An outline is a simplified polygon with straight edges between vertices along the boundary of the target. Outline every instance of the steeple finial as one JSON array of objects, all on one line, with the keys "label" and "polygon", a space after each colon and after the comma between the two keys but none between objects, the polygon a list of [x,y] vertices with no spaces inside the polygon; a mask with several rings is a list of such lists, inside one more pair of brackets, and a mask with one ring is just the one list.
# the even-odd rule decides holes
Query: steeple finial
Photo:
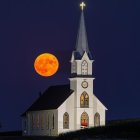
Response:
[{"label": "steeple finial", "polygon": [[87,5],[83,2],[81,2],[80,5],[82,11],[85,9],[83,8]]}]

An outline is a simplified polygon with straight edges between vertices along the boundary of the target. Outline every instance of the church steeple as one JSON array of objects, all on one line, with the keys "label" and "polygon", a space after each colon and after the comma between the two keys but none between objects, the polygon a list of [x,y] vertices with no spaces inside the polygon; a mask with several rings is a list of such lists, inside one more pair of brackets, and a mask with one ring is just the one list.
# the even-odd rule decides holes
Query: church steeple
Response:
[{"label": "church steeple", "polygon": [[[78,58],[81,58],[83,56],[84,52],[86,52],[91,60],[92,57],[91,54],[89,50],[87,36],[85,24],[84,15],[84,9],[85,5],[83,1],[80,5],[81,7],[82,12],[81,13],[80,24],[77,38],[76,47],[76,55],[74,56],[80,56]],[[77,57],[75,58],[77,59]]]},{"label": "church steeple", "polygon": [[76,47],[72,54],[71,61],[71,74],[76,76],[79,75],[77,76],[82,76],[83,78],[83,74],[85,77],[85,75],[92,76],[92,63],[93,61],[91,53],[89,50],[87,38],[85,23],[84,16],[84,11],[85,3],[83,2],[80,4],[82,12],[81,13],[80,24],[77,38]]}]

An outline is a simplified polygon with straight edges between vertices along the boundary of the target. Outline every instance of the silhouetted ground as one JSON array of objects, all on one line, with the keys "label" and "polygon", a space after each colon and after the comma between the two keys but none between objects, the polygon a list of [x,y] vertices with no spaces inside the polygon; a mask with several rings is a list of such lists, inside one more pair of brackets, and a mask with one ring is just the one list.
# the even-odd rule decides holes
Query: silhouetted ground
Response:
[{"label": "silhouetted ground", "polygon": [[0,140],[90,140],[111,139],[120,139],[118,140],[127,139],[140,139],[140,119],[135,119],[131,120],[123,120],[111,121],[107,122],[107,125],[103,127],[98,127],[94,128],[84,129],[72,132],[62,134],[57,137],[22,137],[21,135],[21,131],[15,132],[10,132],[0,133]]},{"label": "silhouetted ground", "polygon": [[55,140],[57,139],[53,137],[39,136],[29,136],[31,137],[27,136],[28,137],[24,136],[0,136],[0,140]]}]

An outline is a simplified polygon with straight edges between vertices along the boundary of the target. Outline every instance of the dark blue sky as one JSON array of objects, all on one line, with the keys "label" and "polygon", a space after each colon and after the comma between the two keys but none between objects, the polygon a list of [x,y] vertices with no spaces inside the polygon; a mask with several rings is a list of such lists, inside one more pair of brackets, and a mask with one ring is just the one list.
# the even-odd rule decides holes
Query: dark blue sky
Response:
[{"label": "dark blue sky", "polygon": [[[33,102],[37,98],[40,91],[42,92],[52,85],[69,83],[70,67],[69,61],[71,57],[71,53],[75,47],[80,15],[79,0],[11,0],[1,0],[0,3],[0,121],[2,124],[0,131],[21,129],[21,121],[20,116]],[[85,18],[87,30],[89,46],[94,56],[94,64],[93,69],[95,77],[94,86],[94,93],[106,106],[108,108],[107,115],[107,120],[117,119],[136,118],[140,118],[140,113],[139,109],[140,103],[140,28],[140,0],[86,0],[87,6],[85,12]],[[52,77],[46,78],[39,76],[34,70],[33,64],[36,57],[40,54],[46,52],[56,55],[60,63],[60,68],[56,75]],[[53,102],[55,102],[55,96]]]}]

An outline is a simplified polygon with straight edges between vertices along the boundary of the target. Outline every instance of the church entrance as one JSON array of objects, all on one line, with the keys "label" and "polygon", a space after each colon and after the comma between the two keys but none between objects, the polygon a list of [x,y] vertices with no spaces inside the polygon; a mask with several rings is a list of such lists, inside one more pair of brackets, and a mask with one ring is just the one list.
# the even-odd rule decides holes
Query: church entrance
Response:
[{"label": "church entrance", "polygon": [[83,112],[81,116],[81,128],[87,128],[89,125],[89,118],[87,113],[85,112]]}]

